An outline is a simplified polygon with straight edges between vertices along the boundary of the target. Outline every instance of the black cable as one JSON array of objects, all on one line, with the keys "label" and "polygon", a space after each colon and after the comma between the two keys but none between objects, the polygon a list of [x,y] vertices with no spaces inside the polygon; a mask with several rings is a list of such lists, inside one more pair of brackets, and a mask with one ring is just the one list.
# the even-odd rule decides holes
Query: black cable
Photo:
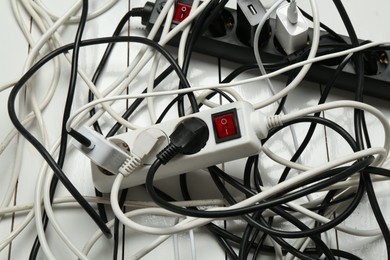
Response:
[{"label": "black cable", "polygon": [[[330,91],[337,80],[341,72],[348,63],[351,56],[348,56],[336,69],[336,70],[331,80],[327,83],[325,88],[318,103],[319,104],[321,104],[325,102],[330,92]],[[304,139],[299,147],[290,160],[290,161],[295,162],[296,162],[305,149],[309,143],[314,133],[316,126],[316,124],[311,124],[308,130]],[[288,167],[286,167],[281,176],[279,182],[280,182],[286,179],[288,174],[291,169]],[[319,117],[320,113],[320,112],[314,114],[314,117]]]},{"label": "black cable", "polygon": [[[242,215],[261,210],[293,200],[306,195],[335,183],[348,177],[349,176],[366,167],[373,161],[371,157],[344,169],[340,169],[339,172],[334,170],[328,172],[333,175],[338,174],[330,178],[326,173],[323,174],[329,178],[327,179],[316,183],[302,189],[297,192],[290,193],[286,195],[282,196],[282,194],[277,194],[269,200],[260,202],[255,205],[239,208],[238,209],[222,210],[216,212],[208,211],[202,211],[182,208],[174,205],[163,199],[156,194],[154,190],[153,181],[156,172],[162,163],[158,158],[157,158],[150,168],[146,180],[146,187],[149,194],[158,205],[168,210],[179,214],[201,218],[223,218]],[[301,186],[301,183],[297,184],[282,192],[284,193],[297,188]],[[351,213],[355,204],[352,203],[350,208],[346,212]],[[340,216],[340,219],[346,217],[346,213]],[[210,167],[210,175],[215,174]],[[332,225],[327,223],[327,229]],[[299,236],[298,233],[294,233],[293,236]],[[304,180],[303,185],[308,184]],[[328,223],[336,223],[336,221],[332,221]],[[317,181],[316,177],[313,181]]]},{"label": "black cable", "polygon": [[[142,102],[145,98],[138,98],[134,100],[134,101],[124,113],[123,112],[122,118],[127,119],[130,117]],[[154,84],[154,88],[160,84],[173,70],[173,66],[170,66],[167,68],[155,79]],[[122,126],[118,121],[110,130],[107,135],[108,136],[112,136],[116,134]],[[146,88],[142,93],[147,93],[147,92]]]},{"label": "black cable", "polygon": [[[272,239],[277,243],[287,250],[287,251],[295,256],[305,260],[311,260],[315,259],[315,258],[308,256],[304,254],[292,246],[283,239],[278,237],[274,236],[271,235]],[[234,204],[235,200],[234,199],[230,193],[226,188],[223,183],[216,175],[211,173],[211,176],[217,187],[224,197],[230,204]],[[259,211],[255,212],[253,217],[252,217],[248,215],[241,215],[241,219],[242,218],[250,224],[250,220],[252,220],[256,223],[258,223],[252,219],[253,218],[260,222],[264,225],[266,225],[266,221],[264,220],[260,214],[261,212]]]},{"label": "black cable", "polygon": [[[22,125],[17,117],[15,109],[15,103],[17,94],[34,73],[40,69],[45,64],[53,58],[60,54],[75,48],[75,43],[66,45],[55,50],[45,56],[31,67],[29,71],[25,73],[14,87],[10,93],[8,101],[8,112],[11,120],[15,127],[37,150],[45,160],[58,178],[81,206],[82,206],[95,222],[106,236],[109,237],[111,233],[105,224],[79,192],[74,187],[63,172],[60,166],[55,161],[50,154],[40,142]],[[156,43],[148,39],[137,37],[125,37],[110,37],[84,41],[80,41],[78,45],[83,46],[113,42],[139,42],[153,47],[159,51],[162,55],[168,59],[180,78],[184,85],[189,86],[189,83],[181,71],[180,67],[176,63],[173,57],[164,49]]]},{"label": "black cable", "polygon": [[[242,238],[226,230],[221,228],[216,225],[211,223],[211,227],[210,227],[213,231],[214,232],[228,240],[232,241],[233,243],[240,244],[242,240]],[[362,260],[362,259],[348,252],[342,250],[336,249],[331,249],[331,250],[335,256],[338,256],[346,259],[357,260]],[[259,249],[264,252],[273,253],[274,249],[270,246],[262,245]],[[313,254],[317,254],[318,251],[314,248],[306,248],[304,252],[304,253],[309,255]],[[286,254],[286,250],[282,249],[282,253],[285,255]],[[254,244],[252,245],[253,249],[259,245]]]},{"label": "black cable", "polygon": [[[276,230],[272,228],[259,224],[258,222],[249,220],[249,224],[254,226],[259,229],[263,231],[278,237],[289,238],[301,238],[310,236],[320,234],[329,230],[333,228],[342,222],[351,215],[356,208],[360,202],[364,194],[364,184],[360,181],[358,189],[357,194],[351,202],[346,209],[335,218],[328,222],[316,227],[309,230],[295,231],[288,231]],[[365,162],[356,162],[356,168],[362,167],[363,163],[363,168],[366,167]],[[339,178],[336,182],[340,181]]]},{"label": "black cable", "polygon": [[[221,83],[225,83],[229,82],[243,72],[249,70],[256,69],[259,67],[255,64],[246,64],[248,65],[243,65],[239,67],[229,74]],[[298,55],[295,54],[287,56],[292,58],[289,58],[285,61],[278,62],[274,63],[265,63],[264,65],[266,69],[272,71],[281,68],[286,65],[293,63],[296,59]],[[127,119],[135,110],[139,106],[143,100],[143,98],[137,98],[122,116],[122,118]],[[156,79],[154,83],[154,88],[160,84],[173,70],[172,66],[168,66]],[[107,136],[113,136],[120,128],[122,124],[116,123],[112,129],[108,132]],[[213,93],[207,98],[211,98],[215,93]],[[331,46],[327,45],[323,47],[334,47],[333,45]],[[146,93],[146,88],[145,90],[141,93]],[[160,115],[160,120],[163,120]],[[199,106],[203,106],[200,103]],[[344,47],[341,48],[345,49]],[[227,98],[227,96],[224,97]],[[220,93],[221,94],[224,92]]]},{"label": "black cable", "polygon": [[[184,94],[179,94],[167,105],[165,107],[158,118],[155,123],[157,124],[162,122],[163,118],[166,116],[169,111],[174,105],[178,100],[182,98]],[[219,89],[213,89],[214,92],[207,96],[206,99],[209,99],[214,96],[214,94],[218,93],[230,102],[234,102],[226,93]],[[198,103],[199,109],[202,105],[202,103],[201,102],[199,105]]]},{"label": "black cable", "polygon": [[[390,231],[385,221],[381,210],[378,204],[375,193],[370,176],[368,175],[363,175],[362,177],[373,212],[376,219],[382,232],[383,236],[386,246],[387,254],[387,258],[390,259]],[[354,118],[354,126],[356,138],[358,144],[361,149],[364,149],[364,145],[363,136],[364,135],[366,139],[367,145],[370,145],[370,141],[368,133],[365,119],[364,115],[364,111],[355,109]],[[363,55],[357,52],[355,60],[357,79],[357,86],[355,96],[355,100],[358,101],[363,102],[364,78],[364,64]],[[334,3],[341,16],[346,28],[350,38],[353,46],[358,46],[359,44],[358,38],[352,24],[346,11],[341,1],[339,0],[333,0]]]},{"label": "black cable", "polygon": [[[115,42],[110,42],[107,46],[103,55],[96,69],[91,81],[95,85],[97,85],[98,80],[100,77],[107,63],[108,59],[111,54],[112,51],[115,44]],[[119,36],[124,26],[128,21],[131,17],[142,16],[143,12],[143,8],[134,8],[126,13],[122,18],[118,24],[112,36],[114,37]],[[97,120],[93,125],[96,132],[103,134],[102,133],[102,132],[99,124]],[[89,90],[88,95],[88,100],[89,102],[93,101],[94,97],[94,96],[91,90]],[[95,109],[93,108],[90,112],[91,118],[95,113]]]},{"label": "black cable", "polygon": [[[271,234],[272,238],[286,249],[288,249],[288,251],[296,256],[298,256],[302,259],[314,259],[310,257],[302,254],[294,248],[292,247],[285,241],[278,236],[275,236]],[[254,218],[247,215],[243,215],[242,217],[249,223],[253,225],[263,231],[265,230],[261,227],[266,226],[266,222],[259,216],[260,212],[256,212],[255,214],[255,218],[259,217],[258,221],[261,223],[254,221]],[[234,204],[235,202],[233,198],[230,194],[226,189],[223,184],[218,178],[216,181],[217,186],[220,190],[221,192],[225,194],[225,198],[227,199],[229,203]]]},{"label": "black cable", "polygon": [[[342,167],[339,172],[335,169],[331,172],[333,172],[330,176],[334,173],[339,174],[327,180],[320,182],[314,184],[304,189],[294,192],[288,194],[284,196],[281,194],[277,194],[265,202],[259,203],[263,206],[258,207],[259,210],[269,209],[269,208],[286,203],[287,201],[291,201],[321,189],[334,183],[336,183],[347,178],[352,174],[363,169],[373,161],[373,156],[362,161],[361,161],[350,167]],[[261,227],[261,230],[268,233],[268,232],[275,236],[290,238],[302,237],[319,234],[328,230],[332,228],[339,223],[344,219],[349,216],[360,201],[361,196],[355,196],[354,200],[346,210],[336,218],[325,224],[321,227],[314,228],[309,231],[306,231],[306,233],[298,232],[276,231],[266,227]],[[359,194],[361,195],[364,193],[364,189],[361,189]],[[306,183],[295,186],[297,187],[306,185]],[[211,172],[214,181],[215,179],[213,173]],[[224,194],[224,197],[229,196],[226,194]],[[338,218],[342,215],[341,219]],[[316,182],[316,179],[312,180]],[[364,188],[363,186],[360,187]]]},{"label": "black cable", "polygon": [[227,255],[231,259],[238,259],[237,253],[234,250],[231,245],[230,245],[225,237],[217,235],[215,232],[211,232],[214,236],[218,243],[224,250]]},{"label": "black cable", "polygon": [[[113,49],[115,43],[109,43],[106,48],[104,53],[99,63],[91,80],[94,85],[96,86],[99,78],[103,71],[107,63],[109,57]],[[122,18],[118,24],[113,34],[113,37],[119,36],[124,26],[128,21],[132,17],[139,16],[141,17],[144,13],[144,8],[134,8],[126,13]],[[119,222],[116,217],[114,225],[114,240],[113,259],[117,259],[117,255],[119,242],[119,233],[118,235],[119,227]],[[100,215],[104,222],[107,222],[107,217],[104,204],[100,203],[97,203],[98,211]],[[101,134],[103,134],[99,123],[97,119],[93,124],[94,130]],[[94,97],[93,93],[90,89],[88,92],[88,102],[93,101]],[[104,195],[95,188],[95,194],[97,197],[101,197]],[[92,108],[90,112],[91,118],[95,113],[95,108]],[[127,189],[126,189],[121,193],[127,193]]]},{"label": "black cable", "polygon": [[[183,61],[182,69],[184,74],[187,75],[193,49],[193,46],[196,41],[201,35],[199,28],[208,24],[207,18],[213,17],[213,14],[209,14],[212,10],[216,11],[217,6],[221,6],[221,2],[227,2],[227,0],[223,0],[218,4],[218,0],[214,0],[209,3],[205,9],[194,23],[192,28],[193,28],[186,43],[185,54]],[[188,198],[188,187],[185,173],[179,176],[180,182],[180,188],[182,192],[183,196]],[[191,105],[192,110],[194,113],[199,111],[199,106],[194,94],[190,92],[185,95],[187,95]],[[184,101],[182,94],[181,96],[178,96],[177,104],[179,117],[185,116]],[[178,88],[182,89],[187,87],[180,82]]]},{"label": "black cable", "polygon": [[[185,75],[187,75],[191,58],[192,52],[194,45],[197,40],[203,33],[205,28],[207,28],[209,24],[213,21],[215,16],[221,11],[226,4],[228,0],[223,0],[218,3],[218,0],[214,0],[207,4],[205,9],[194,23],[185,48],[185,55],[183,61],[182,69]],[[191,93],[187,93],[193,112],[199,111],[199,107],[197,106],[197,102],[195,96]],[[178,104],[178,108],[179,116],[183,116],[185,115],[183,99],[179,99]],[[185,88],[187,87],[179,83],[179,89]]]},{"label": "black cable", "polygon": [[[346,41],[338,34],[329,27],[321,22],[320,23],[320,27],[327,31],[329,34],[330,35],[335,38],[335,40],[341,43],[345,43]],[[313,21],[313,17],[300,8],[299,9],[303,16],[311,21]]]},{"label": "black cable", "polygon": [[[82,5],[82,11],[74,42],[74,46],[72,56],[72,60],[69,84],[67,96],[62,120],[61,137],[59,152],[57,163],[59,169],[62,169],[65,161],[67,146],[67,138],[66,123],[69,118],[74,96],[76,85],[79,53],[80,49],[80,45],[88,14],[88,0],[83,0]],[[58,174],[53,177],[50,186],[49,194],[51,203],[52,203],[59,178],[63,178],[62,183],[66,182],[68,186],[73,192],[77,191],[79,203],[83,203],[84,207],[102,231],[107,237],[111,237],[111,232],[105,225],[103,220],[101,220],[94,210],[85,200],[65,175],[58,177]],[[40,246],[39,238],[37,236],[31,249],[29,259],[36,259]],[[48,222],[48,218],[45,212],[44,212],[42,221],[44,230],[46,230]]]},{"label": "black cable", "polygon": [[[114,224],[114,237],[113,256],[113,260],[117,260],[118,258],[119,237],[119,228],[120,222],[117,217],[116,219],[115,217]],[[123,189],[120,196],[118,204],[121,209],[123,209],[126,198],[128,193],[128,189]]]}]

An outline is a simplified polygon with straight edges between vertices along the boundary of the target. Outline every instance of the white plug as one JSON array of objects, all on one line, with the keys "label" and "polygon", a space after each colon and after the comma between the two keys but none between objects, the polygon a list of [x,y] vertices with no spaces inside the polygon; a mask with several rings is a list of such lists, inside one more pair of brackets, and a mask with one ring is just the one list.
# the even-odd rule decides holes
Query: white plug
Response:
[{"label": "white plug", "polygon": [[287,17],[291,24],[296,24],[298,20],[298,9],[295,0],[291,0],[290,4],[287,11]]},{"label": "white plug", "polygon": [[276,14],[275,36],[278,40],[283,49],[288,55],[293,53],[303,48],[307,45],[308,35],[308,31],[309,27],[305,19],[302,14],[297,7],[295,1],[291,1],[291,4],[284,5],[277,9]]},{"label": "white plug", "polygon": [[152,151],[163,141],[166,140],[166,136],[161,130],[154,128],[149,128],[139,133],[136,139],[132,148],[129,152],[129,156],[124,162],[119,169],[119,173],[120,173],[126,177],[133,173],[137,168],[143,166],[144,161],[148,158],[156,154]]}]

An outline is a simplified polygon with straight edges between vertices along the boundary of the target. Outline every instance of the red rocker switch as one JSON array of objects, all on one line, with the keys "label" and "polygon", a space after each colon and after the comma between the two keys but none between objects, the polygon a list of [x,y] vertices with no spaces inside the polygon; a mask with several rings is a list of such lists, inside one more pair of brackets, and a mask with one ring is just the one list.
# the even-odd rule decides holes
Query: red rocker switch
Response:
[{"label": "red rocker switch", "polygon": [[185,4],[178,2],[180,3],[177,3],[176,11],[173,19],[174,21],[179,23],[183,21],[185,18],[189,16],[191,9],[192,6],[190,5]]},{"label": "red rocker switch", "polygon": [[219,143],[234,139],[240,138],[241,137],[238,119],[237,116],[237,110],[233,109],[214,114],[212,116],[212,120],[214,128],[216,143]]}]

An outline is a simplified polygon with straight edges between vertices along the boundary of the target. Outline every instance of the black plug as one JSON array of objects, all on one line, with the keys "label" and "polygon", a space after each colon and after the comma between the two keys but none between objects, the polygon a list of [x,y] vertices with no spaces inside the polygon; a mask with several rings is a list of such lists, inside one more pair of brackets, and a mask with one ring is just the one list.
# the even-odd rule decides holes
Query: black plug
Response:
[{"label": "black plug", "polygon": [[209,132],[207,124],[199,118],[195,117],[190,117],[185,119],[179,123],[174,131],[170,136],[170,142],[161,152],[157,154],[157,157],[164,165],[179,153],[188,155],[197,153],[205,146],[209,138]]},{"label": "black plug", "polygon": [[146,25],[149,21],[149,20],[152,15],[155,5],[154,3],[150,2],[146,2],[143,8],[141,18],[141,24]]}]

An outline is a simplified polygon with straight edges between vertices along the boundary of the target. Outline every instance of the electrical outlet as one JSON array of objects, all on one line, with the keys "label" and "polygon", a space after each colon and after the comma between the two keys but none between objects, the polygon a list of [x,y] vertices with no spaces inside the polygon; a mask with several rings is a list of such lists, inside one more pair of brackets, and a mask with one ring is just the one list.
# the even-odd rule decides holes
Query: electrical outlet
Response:
[{"label": "electrical outlet", "polygon": [[[266,120],[266,116],[258,111],[254,111],[253,107],[250,103],[242,101],[237,102],[228,104],[214,108],[205,110],[188,116],[167,121],[163,123],[117,135],[106,140],[107,145],[103,144],[99,141],[99,153],[98,158],[107,158],[102,153],[109,155],[112,154],[120,154],[116,151],[112,150],[112,143],[126,150],[131,151],[134,143],[138,135],[145,130],[153,129],[162,133],[162,135],[169,136],[180,122],[189,117],[196,117],[204,121],[208,127],[209,133],[209,138],[205,146],[198,153],[186,155],[179,154],[167,163],[159,168],[159,172],[156,176],[156,180],[173,176],[225,162],[235,160],[260,153],[261,147],[260,139],[264,139],[267,133]],[[112,161],[107,168],[107,160],[96,160],[93,150],[80,149],[81,151],[91,158],[93,180],[96,188],[102,192],[110,192],[113,183],[119,168],[117,164],[112,171],[107,171],[108,168],[112,169]],[[148,156],[143,165],[137,169],[123,180],[121,188],[131,187],[145,183],[146,176],[150,166],[156,158],[156,154],[162,150],[168,143],[168,138],[165,138]],[[92,136],[83,131],[87,138]]]},{"label": "electrical outlet", "polygon": [[[239,22],[241,8],[238,6],[238,11],[230,8],[225,8],[222,13],[215,22],[224,25],[226,29],[221,34],[212,33],[211,30],[206,31],[194,46],[194,51],[200,53],[243,64],[255,64],[256,62],[250,40],[254,27],[247,22],[248,29],[243,31],[244,22]],[[390,100],[390,68],[389,64],[390,51],[369,51],[364,54],[366,71],[364,95]],[[264,30],[266,31],[261,34],[259,48],[264,62],[277,62],[286,57],[284,52],[274,34],[275,19],[270,19]],[[326,84],[336,70],[337,59],[313,64],[304,79],[321,84]],[[356,78],[352,64],[348,64],[339,75],[338,79],[335,83],[335,87],[349,91],[355,91],[356,87]],[[321,43],[332,44],[338,44],[331,37],[324,32],[321,32]],[[168,43],[173,46],[179,45],[180,34]],[[308,44],[312,36],[312,29],[309,27],[308,36]],[[157,0],[157,6],[161,6],[167,0]],[[249,0],[244,0],[250,2],[246,7],[248,12],[254,9],[247,6],[252,3]],[[350,42],[349,37],[341,36],[348,42]]]}]

